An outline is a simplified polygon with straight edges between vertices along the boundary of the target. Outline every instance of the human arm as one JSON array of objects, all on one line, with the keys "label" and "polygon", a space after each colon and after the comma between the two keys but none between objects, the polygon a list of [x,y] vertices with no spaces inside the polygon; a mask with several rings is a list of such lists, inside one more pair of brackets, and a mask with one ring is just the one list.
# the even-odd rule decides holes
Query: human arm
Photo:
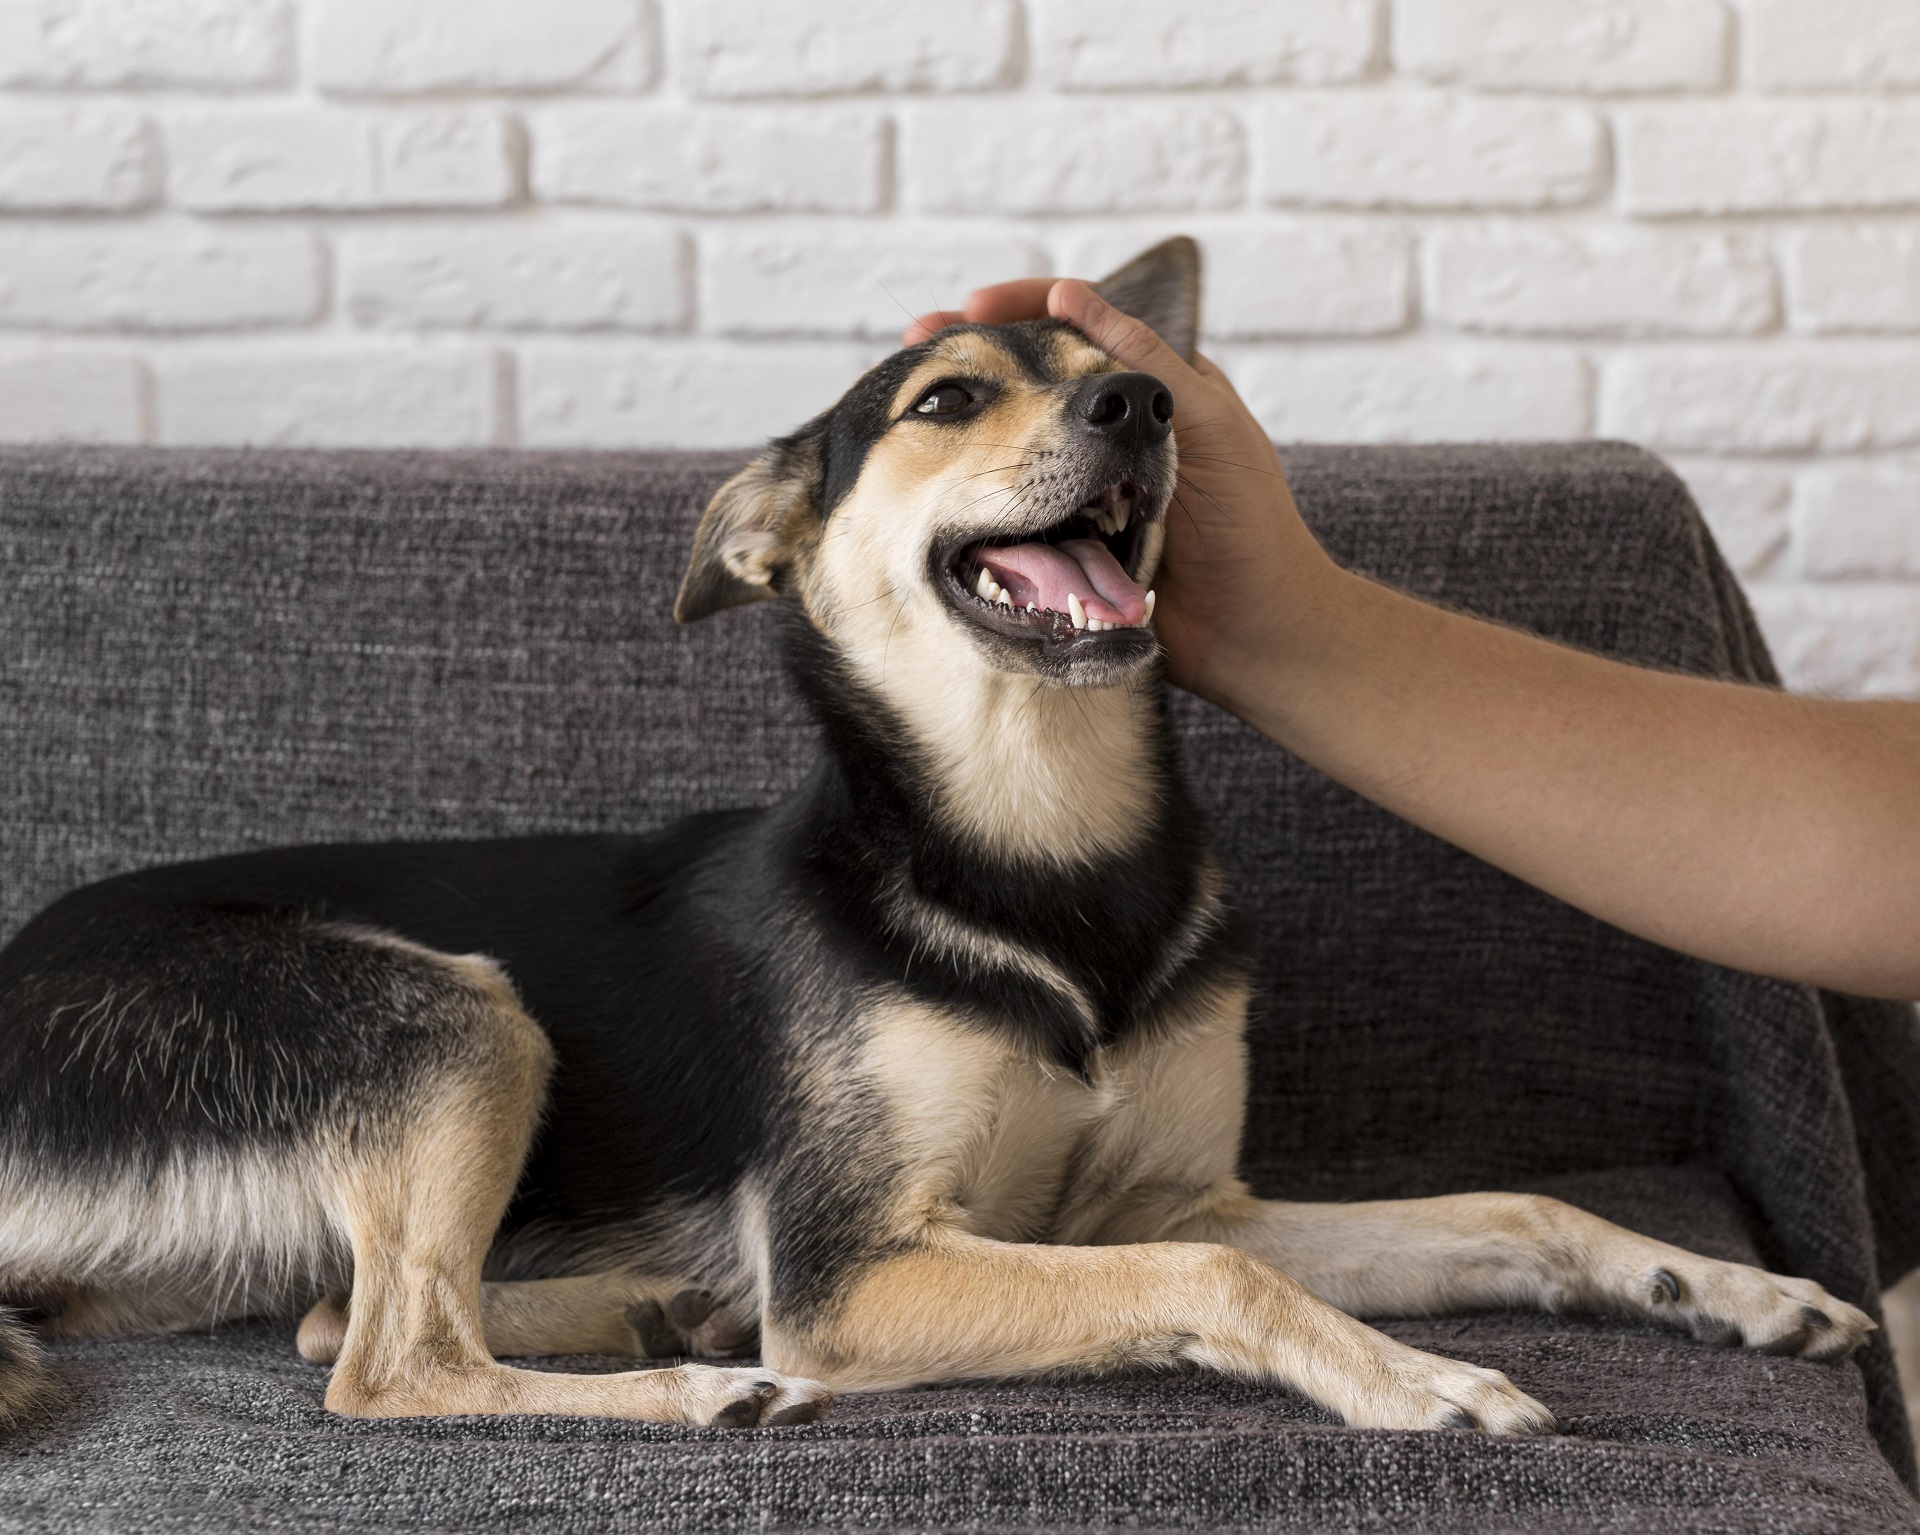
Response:
[{"label": "human arm", "polygon": [[1873,996],[1920,998],[1920,704],[1828,701],[1628,666],[1420,602],[1334,566],[1299,520],[1273,447],[1219,371],[1198,357],[1191,366],[1080,283],[1033,279],[976,293],[963,317],[991,322],[1047,312],[1074,322],[1131,366],[1158,374],[1174,393],[1182,478],[1170,519],[1155,619],[1173,680],[1223,706],[1331,776],[1409,820],[1582,909],[1657,942],[1730,966]]}]

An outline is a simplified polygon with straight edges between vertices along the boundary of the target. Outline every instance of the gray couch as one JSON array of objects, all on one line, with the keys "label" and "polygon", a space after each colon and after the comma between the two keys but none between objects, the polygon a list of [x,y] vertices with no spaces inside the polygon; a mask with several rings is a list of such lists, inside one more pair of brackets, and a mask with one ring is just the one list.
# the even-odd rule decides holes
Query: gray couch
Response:
[{"label": "gray couch", "polygon": [[[148,862],[293,841],[647,827],[694,809],[764,801],[794,784],[810,753],[810,730],[776,669],[766,611],[741,611],[680,632],[666,614],[696,513],[737,457],[168,453],[48,449],[0,453],[0,938],[71,884]],[[557,1420],[335,1421],[320,1409],[324,1373],[298,1360],[286,1325],[58,1347],[73,1404],[47,1428],[0,1446],[0,1530],[432,1530],[1197,1528],[1742,1531],[1915,1529],[1907,1430],[1884,1344],[1840,1367],[1711,1350],[1683,1338],[1599,1320],[1498,1314],[1388,1324],[1396,1337],[1503,1369],[1560,1415],[1564,1436],[1531,1442],[1346,1430],[1290,1394],[1193,1375],[957,1387],[848,1399],[822,1425],[741,1433]],[[1259,934],[1261,962],[1248,1174],[1262,1192],[1317,1199],[1509,1186],[1550,1191],[1675,1242],[1812,1276],[1861,1305],[1919,1260],[1920,1052],[1912,1010],[1824,996],[1682,959],[1576,913],[1377,811],[1208,707],[1178,700],[1184,757]],[[1340,559],[1447,602],[1655,665],[1766,680],[1769,664],[1745,606],[1680,484],[1653,459],[1621,445],[1528,448],[1294,449],[1286,455],[1304,511]]]}]

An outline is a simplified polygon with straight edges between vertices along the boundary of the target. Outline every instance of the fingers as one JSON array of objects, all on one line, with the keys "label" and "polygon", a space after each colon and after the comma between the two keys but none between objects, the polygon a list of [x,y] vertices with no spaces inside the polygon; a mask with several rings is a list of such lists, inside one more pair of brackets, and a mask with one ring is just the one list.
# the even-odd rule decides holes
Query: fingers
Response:
[{"label": "fingers", "polygon": [[1068,321],[1104,350],[1135,370],[1152,374],[1173,388],[1176,401],[1180,398],[1180,382],[1197,378],[1191,366],[1165,343],[1147,324],[1109,305],[1087,284],[1074,278],[1058,281],[1049,293],[1048,310],[1054,317]]},{"label": "fingers", "polygon": [[970,294],[965,304],[965,317],[970,322],[984,324],[1003,324],[1021,320],[1045,318],[1048,314],[1049,295],[1060,279],[1050,277],[1035,277],[1008,281],[979,289]]},{"label": "fingers", "polygon": [[1047,313],[1047,295],[1057,280],[1049,277],[1012,280],[975,290],[967,299],[962,311],[933,311],[917,317],[902,333],[902,345],[916,345],[948,326],[962,323],[1001,324],[1022,320],[1044,318]]},{"label": "fingers", "polygon": [[[963,311],[933,311],[916,318],[902,334],[902,345],[919,344],[947,326],[960,323],[1001,324],[1050,316],[1073,324],[1097,344],[1130,367],[1156,375],[1171,385],[1181,378],[1194,375],[1195,370],[1143,322],[1107,304],[1087,283],[1076,279],[1036,278],[1016,279],[976,290],[968,296]],[[1201,369],[1202,376],[1221,376],[1209,363]]]},{"label": "fingers", "polygon": [[963,323],[966,317],[960,312],[936,310],[917,316],[901,333],[901,346],[914,346],[926,340],[948,326]]}]

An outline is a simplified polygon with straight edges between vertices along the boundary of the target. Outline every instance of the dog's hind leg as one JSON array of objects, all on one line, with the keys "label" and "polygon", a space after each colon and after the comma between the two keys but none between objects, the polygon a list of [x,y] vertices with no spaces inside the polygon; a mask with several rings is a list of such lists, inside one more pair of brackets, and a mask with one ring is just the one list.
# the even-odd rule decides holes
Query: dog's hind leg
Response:
[{"label": "dog's hind leg", "polygon": [[[757,1327],[720,1304],[710,1292],[677,1280],[614,1272],[538,1280],[482,1283],[480,1304],[487,1350],[496,1357],[584,1354],[645,1358],[726,1356],[746,1351],[757,1337]],[[302,1356],[315,1363],[333,1363],[344,1341],[348,1322],[349,1297],[333,1293],[315,1304],[300,1324],[297,1343]]]},{"label": "dog's hind leg", "polygon": [[824,1411],[832,1395],[823,1387],[763,1370],[695,1365],[603,1375],[566,1375],[509,1368],[498,1363],[489,1349],[481,1303],[481,1266],[515,1184],[539,1111],[551,1053],[547,1042],[491,966],[475,966],[465,1001],[479,1010],[460,1033],[466,1044],[388,1129],[367,1134],[342,1167],[340,1203],[353,1257],[353,1285],[346,1326],[326,1400],[329,1409],[355,1417],[528,1413],[605,1416],[732,1426],[809,1420]]}]

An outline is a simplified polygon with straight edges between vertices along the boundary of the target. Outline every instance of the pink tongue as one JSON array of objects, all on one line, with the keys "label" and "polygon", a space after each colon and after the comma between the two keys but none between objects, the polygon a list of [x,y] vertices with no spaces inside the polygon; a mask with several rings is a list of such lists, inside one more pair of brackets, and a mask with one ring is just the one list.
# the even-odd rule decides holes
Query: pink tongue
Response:
[{"label": "pink tongue", "polygon": [[1078,595],[1088,618],[1133,626],[1145,616],[1145,591],[1129,578],[1103,543],[1094,539],[1071,539],[1056,545],[1025,543],[1007,547],[976,546],[969,554],[973,564],[985,567],[1019,609],[1033,603],[1037,608],[1067,614],[1069,594]]}]

